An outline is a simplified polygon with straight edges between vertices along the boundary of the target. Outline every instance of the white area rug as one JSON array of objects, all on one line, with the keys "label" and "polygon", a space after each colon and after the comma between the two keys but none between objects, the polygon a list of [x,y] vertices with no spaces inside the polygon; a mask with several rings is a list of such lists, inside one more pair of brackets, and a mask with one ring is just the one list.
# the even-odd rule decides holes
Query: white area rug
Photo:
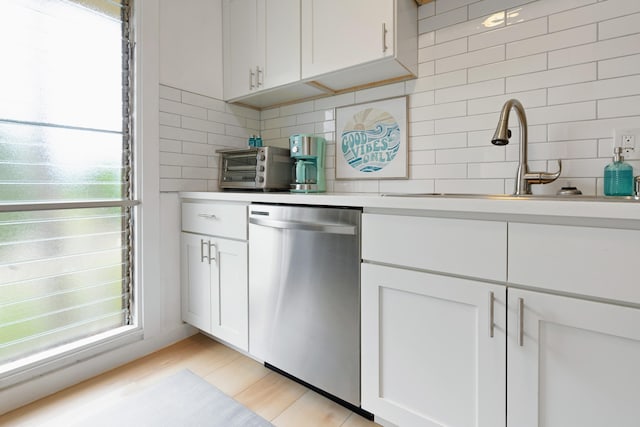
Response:
[{"label": "white area rug", "polygon": [[183,370],[147,388],[116,404],[90,416],[75,424],[76,426],[143,427],[193,427],[197,426],[208,427],[272,427],[272,424],[251,411],[198,376],[188,370]]}]

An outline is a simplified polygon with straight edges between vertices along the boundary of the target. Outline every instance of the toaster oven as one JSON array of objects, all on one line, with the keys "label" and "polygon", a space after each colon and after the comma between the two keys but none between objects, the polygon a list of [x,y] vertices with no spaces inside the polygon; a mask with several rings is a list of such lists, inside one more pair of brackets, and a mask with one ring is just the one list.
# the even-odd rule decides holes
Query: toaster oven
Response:
[{"label": "toaster oven", "polygon": [[219,174],[219,186],[221,190],[244,190],[275,191],[288,190],[290,186],[292,170],[292,162],[289,149],[285,148],[264,146],[238,149],[232,149],[216,150],[220,157]]}]

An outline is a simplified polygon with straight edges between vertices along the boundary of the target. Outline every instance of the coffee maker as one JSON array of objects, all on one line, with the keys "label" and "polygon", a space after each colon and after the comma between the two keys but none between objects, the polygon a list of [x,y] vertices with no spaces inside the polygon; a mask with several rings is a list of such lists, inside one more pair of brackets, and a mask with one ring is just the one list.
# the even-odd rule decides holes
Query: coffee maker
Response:
[{"label": "coffee maker", "polygon": [[292,174],[291,192],[298,193],[317,193],[326,191],[325,168],[325,162],[326,140],[322,137],[305,134],[297,134],[291,136],[289,140],[290,144],[290,156],[294,160]]}]

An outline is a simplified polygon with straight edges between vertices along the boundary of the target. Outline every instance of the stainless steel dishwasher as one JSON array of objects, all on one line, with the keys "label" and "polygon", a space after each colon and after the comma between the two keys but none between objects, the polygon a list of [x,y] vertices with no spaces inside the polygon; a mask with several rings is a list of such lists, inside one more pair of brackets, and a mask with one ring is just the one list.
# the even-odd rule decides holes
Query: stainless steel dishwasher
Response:
[{"label": "stainless steel dishwasher", "polygon": [[356,407],[360,406],[360,230],[361,213],[360,209],[261,205],[251,204],[249,219],[249,352],[265,361],[266,366],[281,371]]}]

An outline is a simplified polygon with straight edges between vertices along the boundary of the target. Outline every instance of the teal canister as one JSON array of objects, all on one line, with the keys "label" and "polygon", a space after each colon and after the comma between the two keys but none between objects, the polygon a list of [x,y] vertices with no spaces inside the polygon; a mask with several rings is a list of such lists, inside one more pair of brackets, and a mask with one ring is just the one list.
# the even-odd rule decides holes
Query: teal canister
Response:
[{"label": "teal canister", "polygon": [[604,170],[604,194],[607,196],[628,196],[633,195],[634,189],[633,167],[624,161],[624,157],[621,155],[622,151],[622,147],[614,147],[614,153],[613,162],[607,165]]}]

